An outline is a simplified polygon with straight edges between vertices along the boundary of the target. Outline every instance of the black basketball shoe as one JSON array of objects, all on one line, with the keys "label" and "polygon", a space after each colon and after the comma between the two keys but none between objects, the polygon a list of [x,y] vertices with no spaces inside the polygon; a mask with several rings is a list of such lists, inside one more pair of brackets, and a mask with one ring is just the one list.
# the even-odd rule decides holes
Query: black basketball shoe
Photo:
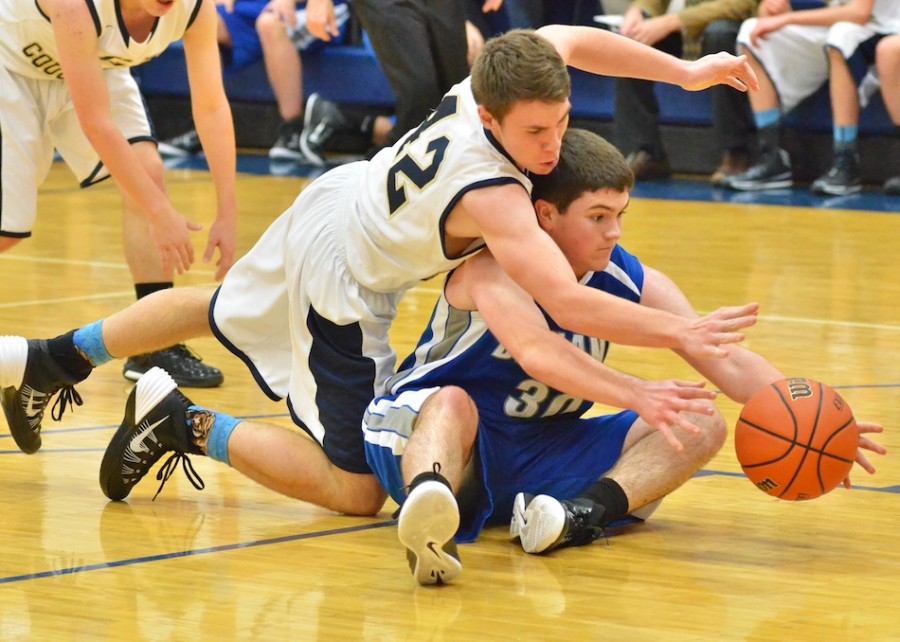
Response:
[{"label": "black basketball shoe", "polygon": [[193,403],[179,391],[173,378],[161,368],[152,368],[142,376],[129,396],[123,421],[107,448],[100,466],[100,486],[105,495],[111,500],[123,500],[166,451],[174,453],[158,472],[157,479],[161,481],[157,495],[180,461],[189,480],[199,491],[205,486],[190,464],[187,454],[204,454],[196,442],[205,443],[211,421],[211,412],[188,410]]},{"label": "black basketball shoe", "polygon": [[739,191],[751,191],[790,188],[793,184],[793,176],[790,158],[787,152],[780,148],[773,148],[764,151],[756,164],[743,173],[733,175],[725,179],[722,184],[726,187]]},{"label": "black basketball shoe", "polygon": [[219,369],[202,363],[202,359],[183,344],[179,344],[166,349],[128,358],[123,368],[123,376],[129,380],[136,381],[154,366],[166,370],[179,386],[203,388],[216,387],[222,384],[224,380],[224,375]]},{"label": "black basketball shoe", "polygon": [[453,538],[459,526],[459,510],[456,500],[448,486],[439,481],[425,481],[416,485],[410,492],[400,511],[398,523],[398,537],[407,550],[407,557],[413,574],[418,583],[424,585],[448,583],[458,576],[462,568]]},{"label": "black basketball shoe", "polygon": [[861,192],[862,186],[858,153],[851,150],[844,150],[837,153],[832,166],[827,173],[815,180],[811,186],[811,192],[818,194],[824,194],[841,196]]},{"label": "black basketball shoe", "polygon": [[3,336],[0,340],[0,400],[11,434],[19,448],[25,453],[32,454],[39,450],[42,443],[41,426],[44,413],[54,395],[60,394],[51,412],[52,419],[59,421],[69,405],[82,405],[82,399],[73,386],[78,380],[56,362],[50,354],[45,340],[27,340],[23,337]]},{"label": "black basketball shoe", "polygon": [[337,132],[347,130],[349,126],[348,121],[337,103],[324,99],[318,93],[313,93],[308,97],[305,109],[303,129],[299,140],[300,146],[307,160],[315,166],[324,166],[326,162],[325,152],[329,142]]},{"label": "black basketball shoe", "polygon": [[510,527],[510,537],[520,539],[523,549],[529,553],[544,553],[559,548],[589,544],[603,535],[602,519],[605,511],[604,507],[587,499],[559,500],[547,495],[532,495],[524,493],[518,493],[514,501],[513,512]]}]

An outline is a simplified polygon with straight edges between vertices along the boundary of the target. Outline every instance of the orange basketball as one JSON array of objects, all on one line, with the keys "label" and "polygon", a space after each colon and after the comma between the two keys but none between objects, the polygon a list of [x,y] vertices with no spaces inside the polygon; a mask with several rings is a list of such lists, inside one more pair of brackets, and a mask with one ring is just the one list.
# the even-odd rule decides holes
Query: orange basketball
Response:
[{"label": "orange basketball", "polygon": [[856,457],[858,441],[858,429],[850,407],[832,388],[813,380],[801,378],[792,378],[776,382],[756,392],[743,408],[735,430],[735,447],[737,458],[748,478],[764,492],[784,500],[810,500],[830,492],[847,477]]}]

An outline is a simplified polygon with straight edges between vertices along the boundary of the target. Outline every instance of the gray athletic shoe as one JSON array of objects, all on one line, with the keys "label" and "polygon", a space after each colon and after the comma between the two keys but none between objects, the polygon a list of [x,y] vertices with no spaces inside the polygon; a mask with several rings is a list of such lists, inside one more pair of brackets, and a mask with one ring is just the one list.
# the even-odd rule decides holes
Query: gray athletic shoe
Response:
[{"label": "gray athletic shoe", "polygon": [[776,148],[763,153],[758,163],[742,173],[727,178],[723,181],[723,185],[731,189],[741,191],[755,191],[786,188],[793,186],[791,162],[788,154],[784,149]]},{"label": "gray athletic shoe", "polygon": [[322,98],[318,93],[313,93],[309,97],[305,106],[304,123],[299,142],[304,155],[308,162],[316,166],[325,166],[325,152],[327,145],[336,132],[346,130],[348,126],[347,120],[336,103]]},{"label": "gray athletic shoe", "polygon": [[398,523],[398,537],[407,550],[407,556],[413,575],[419,584],[427,585],[448,583],[458,576],[462,568],[453,538],[459,526],[459,510],[455,497],[446,485],[438,481],[425,481],[415,486],[401,508]]},{"label": "gray athletic shoe", "polygon": [[514,539],[519,538],[525,552],[534,554],[547,552],[564,547],[587,545],[603,535],[602,520],[605,508],[586,499],[558,500],[547,495],[532,495],[525,493],[518,493],[515,498],[510,526],[510,537]]},{"label": "gray athletic shoe", "polygon": [[812,193],[840,196],[857,193],[862,190],[862,184],[860,172],[858,152],[850,151],[843,151],[836,154],[833,166],[829,169],[827,173],[815,180],[811,186]]}]

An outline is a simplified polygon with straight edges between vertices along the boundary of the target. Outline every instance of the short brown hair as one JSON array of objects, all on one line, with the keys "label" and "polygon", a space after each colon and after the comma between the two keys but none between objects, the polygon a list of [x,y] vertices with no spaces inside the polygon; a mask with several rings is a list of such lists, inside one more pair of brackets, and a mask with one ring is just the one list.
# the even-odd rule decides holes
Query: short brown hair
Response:
[{"label": "short brown hair", "polygon": [[605,189],[611,189],[619,192],[630,191],[634,185],[634,175],[621,152],[606,140],[594,133],[583,129],[569,128],[563,137],[558,166],[547,175],[532,175],[532,200],[542,199],[554,204],[561,213],[565,213],[569,205],[585,193]]},{"label": "short brown hair", "polygon": [[524,101],[561,102],[567,100],[571,92],[571,81],[565,65],[559,54],[549,41],[530,30],[517,29],[488,40],[474,63],[471,74],[471,86],[476,102],[481,105],[495,118],[502,121],[516,103]]}]

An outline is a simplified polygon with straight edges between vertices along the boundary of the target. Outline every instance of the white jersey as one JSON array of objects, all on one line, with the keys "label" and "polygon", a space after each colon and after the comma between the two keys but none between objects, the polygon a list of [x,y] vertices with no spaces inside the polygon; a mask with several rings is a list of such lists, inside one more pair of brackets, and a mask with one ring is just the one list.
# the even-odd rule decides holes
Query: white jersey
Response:
[{"label": "white jersey", "polygon": [[[144,41],[140,43],[129,36],[120,12],[120,3],[116,0],[85,0],[92,16],[98,40],[101,67],[105,69],[130,67],[139,65],[159,55],[173,42],[179,40],[195,18],[202,0],[175,0],[174,5],[165,16],[159,18]],[[0,63],[7,69],[23,76],[38,79],[62,79],[62,72],[53,31],[49,18],[41,9],[35,0],[0,0]]]},{"label": "white jersey", "polygon": [[401,291],[420,281],[450,270],[483,246],[483,241],[477,240],[459,257],[447,257],[444,245],[444,223],[455,204],[470,190],[509,183],[517,183],[530,193],[531,181],[511,160],[480,122],[468,78],[451,89],[434,112],[422,125],[392,147],[381,151],[368,163],[359,187],[354,209],[341,213],[347,262],[354,277],[364,286],[377,292]]}]

